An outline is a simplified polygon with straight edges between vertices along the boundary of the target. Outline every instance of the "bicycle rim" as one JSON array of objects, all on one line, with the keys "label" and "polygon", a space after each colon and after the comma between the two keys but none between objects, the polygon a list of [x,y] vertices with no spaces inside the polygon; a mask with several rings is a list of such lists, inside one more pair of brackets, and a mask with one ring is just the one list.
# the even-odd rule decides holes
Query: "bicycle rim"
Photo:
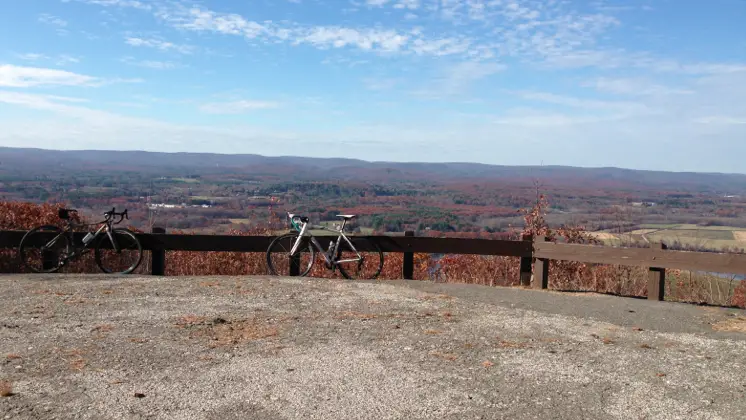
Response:
[{"label": "bicycle rim", "polygon": [[130,274],[138,267],[142,259],[142,247],[138,239],[133,233],[126,229],[114,229],[111,233],[118,246],[119,251],[114,250],[110,237],[104,232],[97,240],[95,247],[95,259],[97,264],[102,271],[106,273],[117,274]]},{"label": "bicycle rim", "polygon": [[278,237],[273,240],[267,250],[266,254],[267,266],[270,274],[277,276],[290,276],[292,264],[296,265],[297,276],[306,276],[310,271],[314,262],[314,250],[308,241],[302,242],[296,251],[296,258],[291,258],[290,253],[292,247],[299,235],[296,233],[290,233]]},{"label": "bicycle rim", "polygon": [[69,241],[61,228],[51,225],[45,225],[33,229],[26,233],[20,242],[18,252],[20,263],[22,268],[26,268],[36,273],[53,273],[60,269],[60,259],[68,249]]},{"label": "bicycle rim", "polygon": [[354,279],[367,280],[376,279],[380,274],[382,270],[384,262],[384,256],[378,245],[371,241],[360,238],[350,238],[350,240],[357,251],[357,253],[351,249],[349,245],[343,240],[340,246],[337,256],[337,261],[352,260],[358,259],[358,252],[363,259],[360,261],[338,262],[337,266],[342,275],[348,279]]}]

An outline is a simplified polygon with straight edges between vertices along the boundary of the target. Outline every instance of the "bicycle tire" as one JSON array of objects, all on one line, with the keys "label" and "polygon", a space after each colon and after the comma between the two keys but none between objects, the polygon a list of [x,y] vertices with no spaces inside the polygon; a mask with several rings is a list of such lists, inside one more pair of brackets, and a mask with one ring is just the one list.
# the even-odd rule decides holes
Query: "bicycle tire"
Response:
[{"label": "bicycle tire", "polygon": [[[120,256],[123,251],[120,244],[128,242],[119,239],[123,237],[128,238],[129,242],[135,247],[129,250],[136,253],[136,257],[135,262],[131,264],[126,268],[122,270],[110,269],[103,262],[101,257],[107,254],[102,252],[102,246],[107,239],[111,243],[110,237],[106,233],[99,237],[95,245],[94,250],[96,263],[102,271],[108,274],[130,274],[140,265],[143,256],[143,252],[141,244],[137,237],[132,232],[127,229],[121,228],[117,228],[112,230],[111,233],[114,237],[121,236],[115,240],[117,240],[117,244],[120,245]],[[104,248],[103,251],[110,251],[110,248]]]},{"label": "bicycle tire", "polygon": [[[287,256],[288,260],[290,257],[289,253],[292,248],[292,244],[297,240],[299,233],[293,232],[276,237],[270,244],[266,252],[266,261],[269,273],[276,276],[290,276],[290,265],[288,262],[287,273],[283,273],[282,267],[276,265],[272,258],[273,249],[277,247],[283,247],[288,254]],[[304,251],[310,255],[310,259],[306,267],[304,268],[302,263],[300,263],[298,277],[305,277],[311,270],[314,264],[315,258],[315,253],[314,249],[311,245],[310,240],[304,244],[301,244],[297,252],[301,252],[302,256]],[[283,241],[288,241],[287,245],[283,246]],[[274,252],[276,253],[280,252],[279,250]]]},{"label": "bicycle tire", "polygon": [[[347,279],[352,280],[372,280],[377,278],[380,274],[383,268],[384,262],[384,256],[379,246],[374,242],[361,238],[353,238],[349,238],[353,245],[363,257],[365,262],[368,256],[374,265],[378,262],[376,270],[362,276],[353,275],[349,269],[345,269],[342,264],[356,264],[354,263],[337,263],[337,267],[342,275]],[[337,254],[337,259],[344,259],[341,255],[343,251],[352,252],[348,244],[344,241],[341,242]],[[360,251],[360,249],[371,249],[367,251]]]},{"label": "bicycle tire", "polygon": [[[41,248],[33,247],[34,241],[34,236],[40,233],[51,234],[55,234],[54,245],[58,244],[63,245],[66,251],[69,246],[69,238],[64,234],[64,230],[57,226],[53,225],[42,225],[30,230],[24,235],[19,244],[18,250],[18,254],[20,265],[36,273],[53,273],[58,271],[62,267],[58,255],[56,259],[57,265],[44,269],[43,252],[44,247]],[[41,263],[41,268],[31,266],[27,257],[30,249],[39,250],[39,254],[38,258]]]}]

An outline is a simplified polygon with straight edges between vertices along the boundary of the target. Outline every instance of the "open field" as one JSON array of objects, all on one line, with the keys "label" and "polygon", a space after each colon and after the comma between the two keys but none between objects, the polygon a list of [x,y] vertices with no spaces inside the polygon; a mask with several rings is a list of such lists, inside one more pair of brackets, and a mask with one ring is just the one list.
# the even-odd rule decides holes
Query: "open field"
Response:
[{"label": "open field", "polygon": [[650,242],[658,242],[662,241],[670,243],[676,241],[684,245],[701,246],[717,249],[728,248],[746,248],[746,232],[743,228],[723,226],[712,226],[705,227],[688,224],[670,225],[643,225],[643,228],[622,234],[606,232],[593,232],[594,236],[608,245],[620,246],[626,243],[644,241],[643,234]]},{"label": "open field", "polygon": [[0,411],[14,419],[79,418],[136,418],[369,419],[586,418],[603,419],[746,418],[746,312],[587,294],[579,295],[421,282],[354,282],[266,277],[157,278],[153,277],[55,276],[0,276],[0,319],[0,381],[7,381],[13,395],[0,398]]}]

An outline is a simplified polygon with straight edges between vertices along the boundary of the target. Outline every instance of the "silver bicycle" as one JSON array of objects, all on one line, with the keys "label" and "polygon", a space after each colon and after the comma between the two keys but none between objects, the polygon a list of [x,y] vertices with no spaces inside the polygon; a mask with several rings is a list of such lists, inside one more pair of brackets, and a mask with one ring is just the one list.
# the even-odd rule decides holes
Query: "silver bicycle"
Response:
[{"label": "silver bicycle", "polygon": [[[270,244],[267,250],[266,255],[269,272],[274,275],[291,276],[306,276],[311,270],[316,259],[316,250],[322,258],[326,268],[334,272],[337,268],[346,279],[375,279],[381,272],[384,262],[384,254],[376,243],[365,238],[345,235],[344,230],[348,222],[356,217],[355,215],[337,215],[343,221],[338,229],[332,229],[325,226],[316,226],[309,224],[309,218],[286,212],[295,231],[277,237]],[[331,237],[323,236],[315,237],[310,230],[322,230],[337,233],[336,240],[331,240],[325,251],[318,239]]]}]

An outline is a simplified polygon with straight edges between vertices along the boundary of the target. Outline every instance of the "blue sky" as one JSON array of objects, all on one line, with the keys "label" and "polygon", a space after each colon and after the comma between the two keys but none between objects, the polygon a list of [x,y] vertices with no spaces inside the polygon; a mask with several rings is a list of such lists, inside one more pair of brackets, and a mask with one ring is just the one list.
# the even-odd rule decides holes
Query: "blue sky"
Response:
[{"label": "blue sky", "polygon": [[746,5],[744,0],[366,0],[6,0],[0,18],[0,146],[82,149],[181,151],[354,158],[397,161],[465,161],[512,165],[555,164],[691,171],[746,172],[742,164],[746,151]]}]

